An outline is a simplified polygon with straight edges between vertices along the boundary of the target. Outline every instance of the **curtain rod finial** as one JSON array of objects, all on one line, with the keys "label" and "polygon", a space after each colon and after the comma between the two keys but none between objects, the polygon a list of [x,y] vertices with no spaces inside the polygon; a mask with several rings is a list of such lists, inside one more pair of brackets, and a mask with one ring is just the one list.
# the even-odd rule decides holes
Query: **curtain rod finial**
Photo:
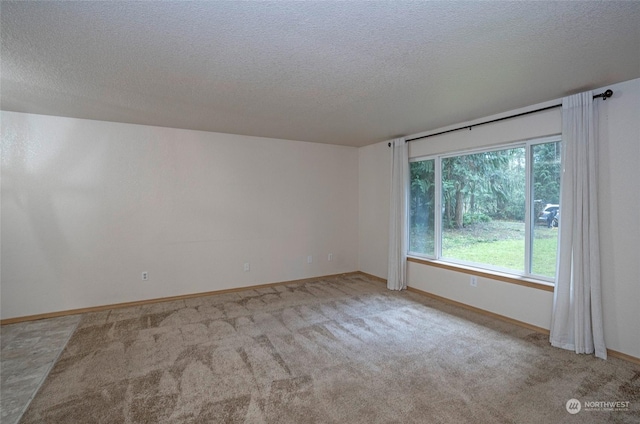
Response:
[{"label": "curtain rod finial", "polygon": [[602,98],[604,102],[605,99],[612,97],[613,93],[614,92],[610,89],[607,89],[607,90],[599,94],[593,96],[594,99],[598,98]]}]

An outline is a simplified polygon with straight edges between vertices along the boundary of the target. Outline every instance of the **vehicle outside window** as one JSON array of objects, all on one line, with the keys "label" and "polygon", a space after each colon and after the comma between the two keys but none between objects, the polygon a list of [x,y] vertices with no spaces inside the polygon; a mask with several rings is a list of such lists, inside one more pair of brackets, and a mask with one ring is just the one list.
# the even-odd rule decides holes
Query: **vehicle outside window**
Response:
[{"label": "vehicle outside window", "polygon": [[557,221],[556,217],[559,211],[559,205],[555,204],[547,204],[542,211],[538,217],[537,220],[538,225],[544,225],[549,228],[553,227],[557,227]]}]

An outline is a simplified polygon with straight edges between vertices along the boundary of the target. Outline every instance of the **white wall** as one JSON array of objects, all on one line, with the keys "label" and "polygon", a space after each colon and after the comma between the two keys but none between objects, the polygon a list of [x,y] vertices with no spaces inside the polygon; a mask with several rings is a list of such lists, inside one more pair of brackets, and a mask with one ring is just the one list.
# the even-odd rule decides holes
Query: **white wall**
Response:
[{"label": "white wall", "polygon": [[[27,114],[2,112],[1,281],[1,318],[7,318],[86,307],[208,291],[354,271],[358,269],[358,149],[329,145]],[[143,270],[149,272],[150,281],[140,281]],[[251,272],[243,272],[243,262],[250,262]],[[313,255],[313,263],[307,264],[307,255]],[[327,261],[327,253],[333,253],[333,261]]]},{"label": "white wall", "polygon": [[599,215],[601,250],[601,268],[605,339],[607,347],[640,358],[640,257],[640,78],[609,87],[615,92],[612,99],[600,103],[599,198]]},{"label": "white wall", "polygon": [[383,278],[387,278],[388,255],[389,205],[391,164],[387,142],[359,148],[359,270]]},{"label": "white wall", "polygon": [[[606,344],[608,348],[640,358],[640,332],[636,329],[640,319],[640,193],[637,187],[640,177],[640,79],[602,88],[612,88],[615,97],[600,104],[600,137],[599,176],[603,302]],[[479,277],[477,289],[469,286],[469,275],[461,273],[410,262],[408,266],[409,285],[434,294],[547,329],[550,325],[553,293]],[[410,143],[410,156],[416,157],[561,133],[561,109],[553,109],[545,112],[425,139]],[[389,167],[379,166],[389,160],[386,142],[360,149],[360,270],[386,279],[388,234],[375,227],[383,220],[363,220],[363,214],[370,210],[387,210],[389,206],[388,188],[372,196],[362,177],[379,182],[389,178]],[[550,102],[466,123],[462,123],[429,132],[434,133],[460,126],[544,107],[557,102]],[[362,234],[369,235],[364,244]],[[375,177],[376,171],[385,175]]]}]

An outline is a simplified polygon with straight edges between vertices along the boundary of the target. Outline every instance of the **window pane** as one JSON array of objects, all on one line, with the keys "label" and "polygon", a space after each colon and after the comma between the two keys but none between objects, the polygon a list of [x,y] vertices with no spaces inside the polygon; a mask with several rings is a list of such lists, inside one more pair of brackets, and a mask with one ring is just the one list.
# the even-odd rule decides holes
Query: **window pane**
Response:
[{"label": "window pane", "polygon": [[410,223],[409,228],[409,249],[411,252],[425,255],[434,256],[434,234],[435,178],[434,160],[424,160],[426,161],[410,162],[410,192],[409,219]]},{"label": "window pane", "polygon": [[522,147],[444,158],[442,164],[442,257],[524,272],[525,244],[525,165],[526,149]]},{"label": "window pane", "polygon": [[532,169],[534,209],[534,221],[532,255],[532,274],[554,278],[556,269],[558,226],[560,218],[560,209],[559,205],[560,195],[560,182],[561,160],[560,142],[551,142],[532,146]]}]

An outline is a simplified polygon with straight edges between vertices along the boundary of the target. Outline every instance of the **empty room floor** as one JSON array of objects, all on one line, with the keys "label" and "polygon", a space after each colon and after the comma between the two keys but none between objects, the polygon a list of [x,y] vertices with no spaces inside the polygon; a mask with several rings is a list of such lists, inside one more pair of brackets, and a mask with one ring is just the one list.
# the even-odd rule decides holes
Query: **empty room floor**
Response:
[{"label": "empty room floor", "polygon": [[[262,423],[335,423],[508,422],[531,423],[564,422],[638,422],[640,418],[640,366],[614,358],[605,361],[550,347],[547,336],[411,292],[391,292],[381,283],[358,273],[263,288],[117,309],[2,327],[2,423],[16,422],[25,406],[7,402],[6,415],[4,398],[31,400],[20,422],[186,423],[197,422]],[[574,397],[583,403],[614,400],[628,406],[610,410],[593,408],[571,415],[565,404]],[[49,374],[35,395],[17,396],[19,390],[9,384],[25,381],[42,383],[43,372]],[[45,350],[50,356],[25,367],[11,361]],[[40,342],[51,342],[48,347],[38,346]],[[47,339],[55,333],[56,341]]]}]

